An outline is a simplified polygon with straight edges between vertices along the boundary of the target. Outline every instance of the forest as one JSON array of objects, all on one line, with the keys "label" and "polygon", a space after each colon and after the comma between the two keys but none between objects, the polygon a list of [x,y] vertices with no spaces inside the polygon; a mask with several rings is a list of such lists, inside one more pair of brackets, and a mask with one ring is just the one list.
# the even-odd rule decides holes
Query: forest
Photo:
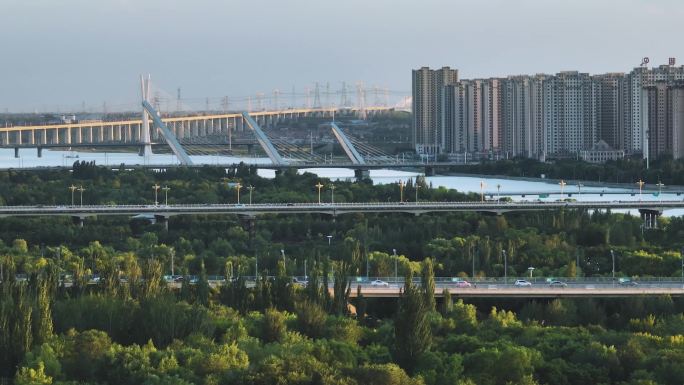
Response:
[{"label": "forest", "polygon": [[[535,275],[553,277],[611,277],[611,249],[616,256],[617,277],[681,277],[684,222],[678,217],[661,217],[658,229],[642,229],[639,217],[607,212],[558,211],[494,216],[475,213],[344,215],[332,218],[321,215],[258,217],[255,222],[232,216],[172,216],[167,229],[144,218],[88,218],[81,229],[68,218],[1,218],[0,223],[0,383],[29,384],[548,384],[684,384],[684,300],[675,296],[599,299],[464,299],[434,296],[435,277],[502,277],[506,253],[509,277],[526,275],[528,266],[536,266]],[[5,205],[71,205],[71,186],[83,187],[83,204],[155,204],[153,185],[168,186],[168,203],[237,203],[236,182],[252,187],[253,202],[316,202],[319,181],[327,199],[334,182],[335,201],[363,202],[400,200],[397,185],[374,185],[370,182],[332,181],[310,174],[282,173],[271,179],[261,178],[250,167],[155,170],[108,169],[81,162],[72,171],[0,171],[0,195]],[[394,274],[395,263],[406,282],[399,299],[351,297],[350,276],[386,277]],[[478,200],[479,196],[430,186],[421,177],[405,186],[406,197],[419,188],[420,200]],[[196,282],[171,287],[163,277],[171,273],[198,276]],[[308,285],[293,285],[290,276],[301,275],[306,264]],[[225,275],[225,285],[209,285],[209,275]],[[245,282],[256,273],[254,286]],[[75,205],[81,204],[76,190]]]}]

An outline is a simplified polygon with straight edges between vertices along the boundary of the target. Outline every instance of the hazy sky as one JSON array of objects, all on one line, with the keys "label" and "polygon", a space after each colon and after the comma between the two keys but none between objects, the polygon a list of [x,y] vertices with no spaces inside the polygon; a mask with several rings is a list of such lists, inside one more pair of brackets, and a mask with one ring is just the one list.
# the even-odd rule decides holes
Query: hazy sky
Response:
[{"label": "hazy sky", "polygon": [[362,81],[369,87],[376,85],[398,91],[410,91],[410,69],[425,66],[458,68],[463,78],[577,70],[593,73],[627,71],[640,63],[641,56],[649,56],[653,65],[665,63],[672,55],[684,64],[684,2],[677,0],[336,0],[0,0],[0,112],[74,108],[85,101],[87,106],[100,108],[105,100],[110,108],[132,105],[139,99],[139,73],[151,73],[155,85],[174,97],[177,86],[182,88],[183,97],[196,98],[251,95],[260,92],[270,94],[276,87],[288,93],[294,84],[299,92],[316,82],[330,82],[332,90],[340,88],[343,80],[350,82]]}]

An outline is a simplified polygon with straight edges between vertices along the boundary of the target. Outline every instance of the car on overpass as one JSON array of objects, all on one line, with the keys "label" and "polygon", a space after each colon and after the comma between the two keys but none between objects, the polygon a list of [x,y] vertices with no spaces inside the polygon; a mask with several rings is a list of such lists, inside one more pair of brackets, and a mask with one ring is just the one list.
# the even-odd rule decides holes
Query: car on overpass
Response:
[{"label": "car on overpass", "polygon": [[532,285],[532,283],[526,280],[519,279],[514,282],[514,286],[519,287],[531,287]]},{"label": "car on overpass", "polygon": [[548,286],[549,284],[549,287],[563,288],[567,287],[567,283],[556,279],[552,279],[554,280],[549,281]]},{"label": "car on overpass", "polygon": [[370,285],[374,287],[389,287],[389,283],[381,280],[380,279],[376,279],[376,280],[371,281]]}]

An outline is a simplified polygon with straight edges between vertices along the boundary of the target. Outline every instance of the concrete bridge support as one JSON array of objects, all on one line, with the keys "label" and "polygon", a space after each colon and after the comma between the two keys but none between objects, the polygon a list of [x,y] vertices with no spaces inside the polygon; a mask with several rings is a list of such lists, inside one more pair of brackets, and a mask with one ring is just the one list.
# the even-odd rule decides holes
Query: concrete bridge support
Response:
[{"label": "concrete bridge support", "polygon": [[165,215],[154,215],[154,217],[155,223],[163,225],[165,230],[168,231],[169,229],[169,216]]},{"label": "concrete bridge support", "polygon": [[658,229],[658,218],[662,215],[662,211],[658,210],[648,209],[639,209],[640,215],[643,222],[644,228],[649,229]]},{"label": "concrete bridge support", "polygon": [[355,177],[357,181],[361,181],[365,179],[369,179],[370,177],[370,170],[366,169],[360,169],[360,168],[354,170]]}]

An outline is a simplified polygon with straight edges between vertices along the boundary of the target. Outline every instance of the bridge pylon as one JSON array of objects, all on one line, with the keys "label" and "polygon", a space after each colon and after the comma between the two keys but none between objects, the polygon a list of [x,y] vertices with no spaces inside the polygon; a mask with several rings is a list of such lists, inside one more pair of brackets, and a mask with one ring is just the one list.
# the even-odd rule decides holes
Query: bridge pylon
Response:
[{"label": "bridge pylon", "polygon": [[143,144],[140,155],[147,157],[152,154],[151,142],[150,125],[148,112],[144,106],[145,101],[149,103],[150,91],[150,77],[149,73],[146,79],[143,74],[141,77],[141,86],[142,102],[143,106],[142,111],[142,121],[140,133],[140,139]]}]

